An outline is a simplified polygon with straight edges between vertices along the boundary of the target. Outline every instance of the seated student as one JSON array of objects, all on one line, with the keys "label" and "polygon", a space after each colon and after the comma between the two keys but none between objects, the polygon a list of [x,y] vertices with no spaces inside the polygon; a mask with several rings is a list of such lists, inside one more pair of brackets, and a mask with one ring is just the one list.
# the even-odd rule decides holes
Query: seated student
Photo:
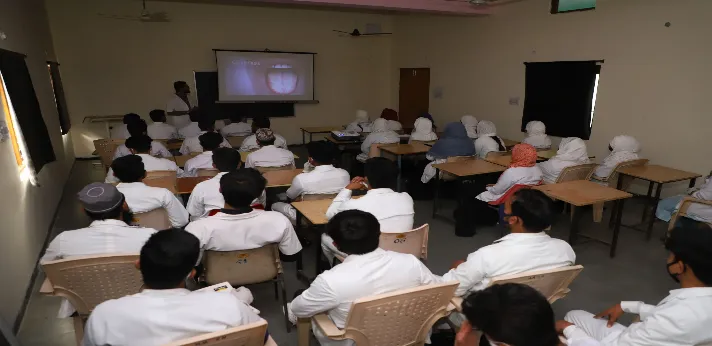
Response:
[{"label": "seated student", "polygon": [[[199,131],[195,136],[185,138],[179,151],[183,155],[187,155],[193,153],[203,152],[203,148],[200,144],[200,137],[204,134],[209,132],[219,134],[215,131],[214,124],[214,120],[208,117],[201,117],[198,123]],[[233,147],[221,136],[222,139],[220,145],[222,147],[229,148]]]},{"label": "seated student", "polygon": [[[157,157],[172,158],[173,156],[163,143],[151,139],[150,148],[150,155]],[[130,123],[127,127],[131,137],[145,136],[147,132],[147,126],[145,120],[139,119]],[[117,147],[114,154],[113,159],[129,155],[133,155],[131,151],[125,143]]]},{"label": "seated student", "polygon": [[540,169],[536,164],[537,157],[537,153],[534,147],[528,144],[521,143],[514,146],[512,150],[512,159],[508,169],[503,172],[495,185],[486,187],[485,191],[479,194],[476,198],[481,201],[496,204],[501,204],[501,198],[506,195],[509,190],[516,185],[524,185],[533,186],[541,184],[542,180],[542,173]]},{"label": "seated student", "polygon": [[180,138],[189,138],[198,136],[202,129],[199,126],[199,121],[202,119],[209,119],[209,116],[203,116],[201,112],[197,109],[195,109],[190,111],[189,115],[190,123],[183,127],[178,129],[178,133]]},{"label": "seated student", "polygon": [[417,118],[414,124],[414,128],[410,135],[410,141],[434,141],[438,139],[438,137],[433,130],[433,126],[432,121],[423,117]]},{"label": "seated student", "polygon": [[153,122],[153,123],[147,126],[147,131],[148,136],[154,139],[166,140],[171,139],[175,139],[179,138],[177,130],[174,126],[166,123],[167,117],[165,111],[160,109],[155,109],[151,111],[150,110],[149,115]]},{"label": "seated student", "polygon": [[[139,136],[133,136],[126,140],[126,146],[130,151],[130,155],[135,155],[140,157],[144,165],[144,169],[149,172],[152,171],[176,171],[178,177],[182,177],[184,171],[178,167],[175,161],[167,159],[154,157],[149,154],[153,142],[150,137],[143,135]],[[107,174],[105,181],[107,183],[118,183],[119,179],[115,177],[112,167],[110,168]]]},{"label": "seated student", "polygon": [[112,125],[110,133],[110,138],[115,139],[127,139],[130,135],[127,128],[127,125],[133,122],[141,119],[139,115],[134,113],[129,113],[123,116],[122,125]]},{"label": "seated student", "polygon": [[453,122],[446,125],[443,137],[437,141],[426,155],[427,159],[433,161],[425,167],[421,180],[422,183],[427,183],[436,175],[436,170],[432,165],[446,162],[448,158],[460,156],[472,156],[476,153],[473,141],[467,135],[465,127],[462,123]]},{"label": "seated student", "polygon": [[[660,201],[656,210],[656,217],[668,223],[672,217],[672,214],[677,211],[683,198],[688,197],[685,195],[679,195],[666,198]],[[712,206],[696,203],[690,205],[686,212],[687,216],[685,217],[698,221],[708,223],[712,223]],[[706,177],[704,184],[699,189],[691,189],[689,196],[698,199],[708,201],[712,200],[712,174]]]},{"label": "seated student", "polygon": [[345,131],[348,131],[360,133],[371,133],[372,124],[369,119],[368,113],[364,110],[358,110],[356,113],[356,120],[347,125]]},{"label": "seated student", "polygon": [[[364,171],[366,178],[356,177],[338,194],[326,212],[327,219],[331,219],[338,213],[345,210],[356,209],[371,213],[378,219],[382,227],[380,232],[389,233],[398,233],[412,230],[414,222],[414,202],[410,195],[404,192],[400,193],[394,191],[397,181],[398,170],[395,163],[385,158],[371,158],[366,162]],[[322,250],[331,264],[335,253],[344,256],[333,243],[335,242],[325,233],[322,237]],[[367,194],[358,199],[351,199],[354,190],[367,190]]]},{"label": "seated student", "polygon": [[193,234],[199,239],[202,250],[228,251],[255,249],[271,243],[278,243],[281,254],[289,256],[297,254],[302,248],[292,225],[285,216],[277,212],[252,209],[249,205],[261,195],[263,190],[259,183],[262,177],[258,172],[252,169],[241,169],[234,172],[227,173],[220,178],[220,191],[224,198],[224,207],[214,215],[192,222],[186,227],[186,231]]},{"label": "seated student", "polygon": [[[255,116],[253,119],[251,127],[252,127],[252,132],[256,133],[258,129],[265,128],[270,129],[271,125],[270,118],[263,116]],[[244,152],[245,151],[252,151],[260,148],[260,147],[254,134],[244,139],[242,144],[239,150]],[[287,149],[287,143],[285,139],[280,135],[275,133],[275,146],[283,149]]]},{"label": "seated student", "polygon": [[478,157],[484,159],[489,152],[506,152],[507,150],[505,145],[502,139],[496,135],[496,127],[494,123],[485,120],[478,122],[477,131],[478,137],[474,144],[475,144],[476,153]]},{"label": "seated student", "polygon": [[231,123],[220,129],[220,133],[225,137],[232,136],[249,136],[252,132],[251,126],[247,122],[246,118],[239,114],[233,112],[230,116]]},{"label": "seated student", "polygon": [[[364,297],[388,293],[393,291],[437,283],[440,281],[422,262],[413,255],[387,251],[379,248],[379,239],[382,228],[375,216],[367,212],[356,210],[348,210],[335,215],[326,226],[326,231],[336,244],[337,248],[348,256],[343,263],[317,276],[308,289],[292,301],[288,306],[289,318],[294,322],[298,318],[308,318],[325,311],[337,327],[344,328],[352,303],[356,300]],[[335,341],[329,340],[317,327],[312,329],[320,345],[354,345],[353,340]]]},{"label": "seated student", "polygon": [[[333,167],[333,162],[335,154],[329,144],[323,141],[316,141],[307,143],[307,149],[309,154],[308,163],[315,168],[309,172],[301,173],[294,178],[290,187],[286,192],[287,198],[292,201],[303,195],[326,194],[334,194],[339,192],[350,183],[350,176],[348,172],[342,169]],[[272,210],[282,213],[289,218],[293,225],[296,223],[296,211],[289,203],[277,202],[272,205]]]},{"label": "seated student", "polygon": [[276,167],[295,166],[294,159],[294,155],[291,151],[277,147],[275,145],[276,138],[271,129],[262,129],[256,130],[255,137],[260,148],[247,156],[245,164],[245,168],[266,167]]},{"label": "seated student", "polygon": [[[679,289],[672,290],[669,295],[656,305],[649,305],[639,301],[623,301],[609,309],[595,316],[585,311],[572,311],[567,314],[564,321],[557,323],[557,328],[570,342],[585,341],[593,341],[592,345],[712,345],[712,266],[712,230],[708,225],[700,223],[673,229],[665,242],[665,248],[670,252],[666,261],[666,267],[669,275],[680,285]],[[639,315],[641,322],[636,322],[627,327],[616,322],[625,312]]]},{"label": "seated student", "polygon": [[388,130],[394,131],[398,131],[402,130],[402,125],[399,121],[398,112],[392,109],[386,108],[381,112],[381,118],[387,121],[387,126]]},{"label": "seated student", "polygon": [[198,137],[199,143],[203,152],[200,154],[186,161],[184,168],[184,177],[193,177],[197,176],[197,170],[203,168],[208,169],[212,169],[213,167],[212,155],[214,150],[222,146],[224,139],[220,134],[213,132],[206,132]]},{"label": "seated student", "polygon": [[136,155],[130,155],[114,160],[111,167],[115,175],[120,181],[116,188],[126,197],[126,201],[130,209],[134,213],[144,213],[160,208],[164,208],[173,227],[178,228],[185,226],[189,221],[189,216],[182,204],[168,189],[148,186],[141,181],[146,177],[146,172],[142,158]]},{"label": "seated student", "polygon": [[568,167],[590,163],[585,142],[579,138],[575,137],[562,138],[556,155],[547,161],[538,164],[538,166],[542,171],[544,183],[551,184],[556,182],[563,170]]},{"label": "seated student", "polygon": [[385,144],[400,143],[400,136],[395,132],[387,128],[387,120],[380,118],[373,121],[372,132],[366,136],[361,146],[361,151],[362,153],[357,156],[357,160],[364,163],[369,157],[370,150],[372,144]]},{"label": "seated student", "polygon": [[112,345],[117,346],[148,346],[161,345],[200,335],[258,322],[262,320],[249,305],[252,299],[249,290],[241,288],[231,292],[217,292],[209,290],[191,292],[185,288],[185,278],[194,278],[196,272],[194,267],[199,258],[199,242],[192,234],[179,230],[167,230],[155,234],[146,243],[140,251],[140,259],[137,264],[143,277],[144,289],[139,293],[101,303],[93,310],[86,324],[83,345],[88,346]]},{"label": "seated student", "polygon": [[465,126],[467,133],[468,137],[474,140],[478,138],[477,128],[478,122],[477,118],[471,115],[464,115],[461,119],[461,123]]},{"label": "seated student", "polygon": [[551,148],[551,139],[547,136],[546,131],[546,127],[544,123],[540,121],[529,121],[526,126],[526,131],[528,135],[522,142],[531,145],[537,149],[543,150],[547,150]]},{"label": "seated student", "polygon": [[613,138],[609,145],[609,150],[611,152],[596,169],[592,178],[594,180],[601,180],[607,178],[619,163],[639,159],[640,157],[638,154],[641,149],[640,144],[633,136],[621,135]]}]

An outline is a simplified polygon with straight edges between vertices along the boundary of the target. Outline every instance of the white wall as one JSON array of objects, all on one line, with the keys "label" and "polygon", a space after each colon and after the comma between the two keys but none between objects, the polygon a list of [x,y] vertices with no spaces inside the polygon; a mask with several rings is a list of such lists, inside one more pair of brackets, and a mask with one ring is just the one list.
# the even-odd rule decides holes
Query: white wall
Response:
[{"label": "white wall", "polygon": [[28,285],[42,246],[48,231],[74,159],[70,135],[61,136],[58,117],[45,60],[54,58],[53,47],[44,6],[42,0],[0,0],[0,30],[7,35],[7,40],[0,40],[0,48],[26,54],[27,62],[45,122],[53,144],[57,161],[46,165],[39,174],[40,187],[33,187],[27,182],[20,180],[11,142],[0,143],[0,195],[0,220],[3,224],[0,228],[0,277],[3,281],[2,294],[0,294],[0,317],[9,323],[13,323],[20,310]]},{"label": "white wall", "polygon": [[[149,2],[149,9],[167,11],[173,21],[169,23],[149,23],[101,18],[96,13],[140,14],[140,2],[127,0],[46,0],[57,54],[62,63],[65,89],[75,124],[87,115],[107,115],[137,112],[146,117],[149,110],[164,107],[174,80],[193,81],[192,71],[216,70],[215,59],[212,49],[261,49],[316,52],[316,98],[322,102],[317,105],[297,105],[295,118],[273,119],[273,128],[291,143],[301,142],[300,126],[343,125],[353,118],[357,109],[365,109],[374,114],[380,114],[381,109],[388,106],[391,99],[391,72],[390,37],[352,39],[348,37],[339,37],[332,29],[350,30],[357,26],[363,28],[366,23],[381,23],[386,30],[390,27],[391,17],[384,15],[332,11],[163,2]],[[85,129],[74,134],[76,156],[86,156],[94,149],[91,140],[102,136],[102,131]]]}]

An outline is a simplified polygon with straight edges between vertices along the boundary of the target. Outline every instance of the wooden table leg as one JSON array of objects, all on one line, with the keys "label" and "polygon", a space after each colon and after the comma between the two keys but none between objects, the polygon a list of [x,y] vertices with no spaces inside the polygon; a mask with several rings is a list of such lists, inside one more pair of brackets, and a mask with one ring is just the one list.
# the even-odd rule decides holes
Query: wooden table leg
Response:
[{"label": "wooden table leg", "polygon": [[613,236],[611,244],[610,255],[611,258],[614,258],[615,256],[619,235],[625,199],[622,199],[615,202],[616,206],[617,204],[615,219],[616,219],[614,228],[613,232]]}]

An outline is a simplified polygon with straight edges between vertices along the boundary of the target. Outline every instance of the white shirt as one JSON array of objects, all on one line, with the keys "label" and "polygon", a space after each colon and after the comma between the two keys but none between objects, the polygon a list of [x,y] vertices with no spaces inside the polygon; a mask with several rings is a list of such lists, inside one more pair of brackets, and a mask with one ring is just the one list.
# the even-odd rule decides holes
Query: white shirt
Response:
[{"label": "white shirt", "polygon": [[[186,208],[192,219],[194,221],[208,216],[209,212],[216,209],[222,209],[225,203],[223,195],[220,192],[220,179],[227,173],[223,172],[219,172],[215,177],[197,184],[190,195]],[[266,192],[263,191],[262,195],[253,201],[252,205],[260,204],[264,206],[266,205]]]},{"label": "white shirt", "polygon": [[382,131],[380,132],[372,132],[366,137],[361,145],[361,151],[363,152],[356,157],[361,161],[367,160],[370,152],[371,144],[391,144],[400,142],[400,136],[396,133],[392,131]]},{"label": "white shirt", "polygon": [[357,120],[347,125],[345,131],[349,132],[353,132],[362,133],[362,132],[367,133],[371,132],[372,128],[372,123],[370,122],[361,122]]},{"label": "white shirt", "polygon": [[499,146],[495,140],[488,136],[481,136],[474,141],[475,146],[476,154],[479,158],[485,159],[489,152],[499,152],[500,150]]},{"label": "white shirt", "polygon": [[[257,142],[255,134],[248,136],[244,139],[239,151],[250,151],[255,150],[260,148]],[[286,139],[282,136],[275,133],[274,135],[276,139],[274,146],[284,149],[288,149]]]},{"label": "white shirt", "polygon": [[290,165],[294,166],[294,155],[291,151],[277,147],[273,145],[267,145],[253,152],[248,155],[245,164],[245,168],[266,167],[281,167]]},{"label": "white shirt", "polygon": [[[166,107],[166,112],[168,113],[178,111],[186,112],[190,111],[190,106],[182,99],[177,95],[173,94],[167,102]],[[176,116],[167,115],[167,121],[178,129],[182,128],[190,123],[190,119],[188,114]]]},{"label": "white shirt", "polygon": [[[186,155],[190,153],[199,152],[203,152],[204,150],[201,144],[199,139],[200,135],[207,133],[207,131],[200,131],[196,136],[185,138],[179,150],[180,154]],[[228,141],[223,138],[223,140],[219,147],[232,148]]]},{"label": "white shirt", "polygon": [[301,173],[294,178],[290,187],[286,192],[287,196],[293,201],[300,196],[304,195],[323,194],[332,194],[340,192],[350,181],[350,176],[348,172],[340,168],[336,168],[332,165],[323,165],[314,167],[310,172]]},{"label": "white shirt", "polygon": [[[173,156],[163,143],[156,141],[152,141],[151,144],[150,155],[157,157],[172,158]],[[113,159],[114,160],[121,157],[132,155],[131,151],[127,148],[125,144],[121,144],[123,145],[118,146],[114,154]]]},{"label": "white shirt", "polygon": [[126,139],[130,137],[126,124],[117,124],[112,127],[110,131],[110,138],[115,139]]},{"label": "white shirt", "polygon": [[574,251],[568,243],[560,239],[552,238],[544,232],[538,233],[512,233],[496,241],[492,244],[481,248],[469,255],[465,263],[460,264],[457,268],[452,269],[442,277],[444,282],[459,280],[460,284],[455,293],[456,296],[465,296],[472,292],[485,289],[493,277],[504,275],[518,274],[529,271],[551,269],[574,265],[576,257]]},{"label": "white shirt", "polygon": [[91,314],[86,324],[83,345],[88,346],[149,346],[164,345],[171,342],[199,335],[257,322],[262,320],[249,306],[230,293],[205,291],[191,292],[185,289],[152,290],[146,289],[140,293],[104,302],[98,305]]},{"label": "white shirt", "polygon": [[175,139],[179,138],[176,127],[172,125],[161,122],[155,122],[147,126],[147,135],[153,139],[163,139],[161,140],[170,139]]},{"label": "white shirt", "polygon": [[351,199],[352,191],[344,188],[336,197],[326,212],[326,216],[329,220],[341,211],[355,209],[371,213],[378,219],[383,233],[399,233],[413,230],[414,216],[413,200],[409,194],[395,192],[391,189],[387,188],[373,189],[368,191],[365,195],[358,199]]},{"label": "white shirt", "polygon": [[192,222],[187,226],[185,230],[195,235],[200,241],[202,250],[231,251],[255,249],[268,244],[278,243],[280,251],[286,255],[293,255],[300,251],[302,247],[300,242],[289,219],[277,212],[260,210],[254,210],[248,213],[233,215],[220,212],[212,216]]},{"label": "white shirt", "polygon": [[136,213],[144,213],[160,208],[164,208],[167,212],[170,222],[173,227],[184,227],[189,221],[189,216],[182,204],[170,191],[164,188],[152,187],[146,185],[140,182],[134,183],[119,183],[116,187],[124,196],[131,212]]},{"label": "white shirt", "polygon": [[196,177],[198,169],[204,168],[207,169],[214,169],[212,155],[213,155],[212,151],[207,151],[209,152],[204,152],[186,161],[184,165],[184,177]]},{"label": "white shirt", "polygon": [[224,137],[231,136],[247,136],[251,135],[252,131],[251,125],[244,122],[239,122],[237,123],[232,123],[222,128],[220,132]]},{"label": "white shirt", "polygon": [[[712,287],[703,288],[687,288],[672,290],[669,295],[656,306],[634,301],[621,301],[621,306],[625,312],[639,314],[641,321],[632,324],[621,333],[613,334],[601,341],[593,343],[591,345],[651,346],[675,346],[708,345],[712,344]],[[581,329],[575,326],[565,328],[564,333],[567,339],[595,341]]]},{"label": "white shirt", "polygon": [[387,120],[387,126],[389,130],[396,131],[402,130],[402,125],[400,122],[393,120]]},{"label": "white shirt", "polygon": [[[175,161],[161,158],[157,158],[147,154],[137,154],[142,160],[144,165],[144,169],[148,172],[153,171],[177,171],[177,177],[183,177],[183,170],[178,167]],[[110,168],[107,174],[105,181],[107,183],[118,183],[119,179],[115,177],[114,173],[112,168]]]},{"label": "white shirt", "polygon": [[505,195],[509,189],[516,185],[528,185],[532,186],[541,184],[542,178],[542,173],[539,167],[535,165],[532,167],[519,167],[509,168],[503,172],[494,186],[488,186],[485,191],[478,195],[476,198],[482,201],[487,202],[495,201]]},{"label": "white shirt", "polygon": [[[687,213],[690,218],[708,223],[712,223],[712,207],[708,205],[698,204],[691,204],[687,210]],[[712,178],[706,178],[705,183],[701,186],[699,190],[691,194],[694,198],[705,200],[712,200]]]},{"label": "white shirt", "polygon": [[192,122],[187,125],[179,129],[178,132],[180,138],[186,138],[195,137],[199,135],[202,131],[204,133],[199,127],[198,123],[196,122]]}]

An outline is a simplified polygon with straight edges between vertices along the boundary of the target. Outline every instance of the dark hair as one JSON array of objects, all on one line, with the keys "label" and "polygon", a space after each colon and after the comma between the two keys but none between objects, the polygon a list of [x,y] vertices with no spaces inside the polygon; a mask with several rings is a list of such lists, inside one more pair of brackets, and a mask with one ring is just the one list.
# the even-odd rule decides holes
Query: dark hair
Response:
[{"label": "dark hair", "polygon": [[134,155],[128,155],[115,159],[111,166],[115,176],[122,182],[128,183],[139,182],[145,177],[146,172],[141,157]]},{"label": "dark hair", "polygon": [[197,122],[199,123],[202,117],[202,114],[200,110],[198,109],[194,109],[189,112],[189,120],[192,122]]},{"label": "dark hair", "polygon": [[155,109],[149,112],[149,114],[150,118],[155,122],[162,122],[166,120],[166,114],[164,110],[159,109]]},{"label": "dark hair", "polygon": [[273,137],[273,139],[267,140],[261,140],[257,138],[256,139],[257,143],[261,146],[265,146],[274,145],[276,141],[276,137]]},{"label": "dark hair", "polygon": [[251,205],[252,201],[259,197],[265,189],[266,184],[266,180],[259,171],[251,168],[244,168],[236,171],[225,174],[220,180],[220,190],[226,203],[233,207],[247,207]]},{"label": "dark hair", "polygon": [[150,152],[151,148],[152,139],[147,135],[138,135],[129,137],[125,142],[126,148],[133,149],[140,153],[146,153]]},{"label": "dark hair", "polygon": [[150,289],[170,289],[178,287],[186,278],[190,273],[196,264],[198,260],[200,252],[200,242],[193,234],[179,229],[173,229],[155,232],[146,242],[142,248],[140,254],[140,269],[145,286]]},{"label": "dark hair", "polygon": [[387,158],[375,157],[376,158],[371,158],[366,161],[364,169],[365,175],[371,188],[390,188],[395,189],[397,183],[398,171],[396,164]]},{"label": "dark hair", "polygon": [[315,161],[320,164],[332,164],[334,160],[335,154],[334,148],[330,144],[325,141],[315,141],[307,143],[307,148],[309,156]]},{"label": "dark hair", "polygon": [[137,136],[146,134],[147,130],[147,126],[146,122],[142,119],[138,119],[127,124],[127,131],[129,132],[130,136]]},{"label": "dark hair", "polygon": [[231,113],[229,117],[232,123],[233,122],[242,122],[242,121],[244,118],[241,114],[237,113]]},{"label": "dark hair", "polygon": [[553,201],[541,191],[532,189],[521,189],[513,194],[513,198],[511,206],[512,216],[516,216],[520,218],[526,231],[532,233],[537,233],[542,231],[549,227],[554,219],[553,205]]},{"label": "dark hair", "polygon": [[213,131],[214,129],[215,121],[212,117],[206,116],[202,116],[198,121],[198,125],[201,131]]},{"label": "dark hair", "polygon": [[174,89],[177,92],[181,90],[184,86],[187,86],[187,83],[184,81],[176,81],[173,83]]},{"label": "dark hair", "polygon": [[125,199],[122,193],[122,200],[117,206],[110,210],[104,212],[98,213],[88,211],[84,210],[86,215],[93,221],[102,220],[106,220],[119,219],[123,211],[123,206]]},{"label": "dark hair", "polygon": [[326,229],[327,234],[331,237],[339,250],[348,254],[358,255],[368,253],[377,249],[379,245],[380,231],[380,224],[377,218],[373,214],[359,210],[346,210],[335,215],[328,223]]},{"label": "dark hair", "polygon": [[269,118],[265,116],[260,115],[253,117],[253,127],[260,128],[269,128],[271,127],[271,123]]},{"label": "dark hair", "polygon": [[133,122],[141,119],[139,115],[134,113],[128,113],[123,116],[123,124],[125,124],[127,125]]},{"label": "dark hair", "polygon": [[213,150],[213,163],[217,169],[221,172],[230,172],[234,171],[238,169],[241,163],[241,158],[240,154],[236,149],[230,148],[224,148],[220,147]]},{"label": "dark hair", "polygon": [[472,326],[495,341],[518,346],[524,345],[533,346],[558,346],[559,340],[555,326],[555,318],[553,310],[545,297],[535,289],[527,285],[512,283],[494,285],[470,295],[463,303],[463,312]]},{"label": "dark hair", "polygon": [[712,286],[712,229],[706,223],[700,222],[690,222],[681,227],[676,227],[669,233],[665,243],[665,248],[672,253],[677,261],[681,261],[692,270],[696,278],[707,286]]},{"label": "dark hair", "polygon": [[204,151],[211,151],[217,149],[225,139],[221,135],[215,132],[207,132],[199,136],[199,141],[201,146],[203,147]]}]

